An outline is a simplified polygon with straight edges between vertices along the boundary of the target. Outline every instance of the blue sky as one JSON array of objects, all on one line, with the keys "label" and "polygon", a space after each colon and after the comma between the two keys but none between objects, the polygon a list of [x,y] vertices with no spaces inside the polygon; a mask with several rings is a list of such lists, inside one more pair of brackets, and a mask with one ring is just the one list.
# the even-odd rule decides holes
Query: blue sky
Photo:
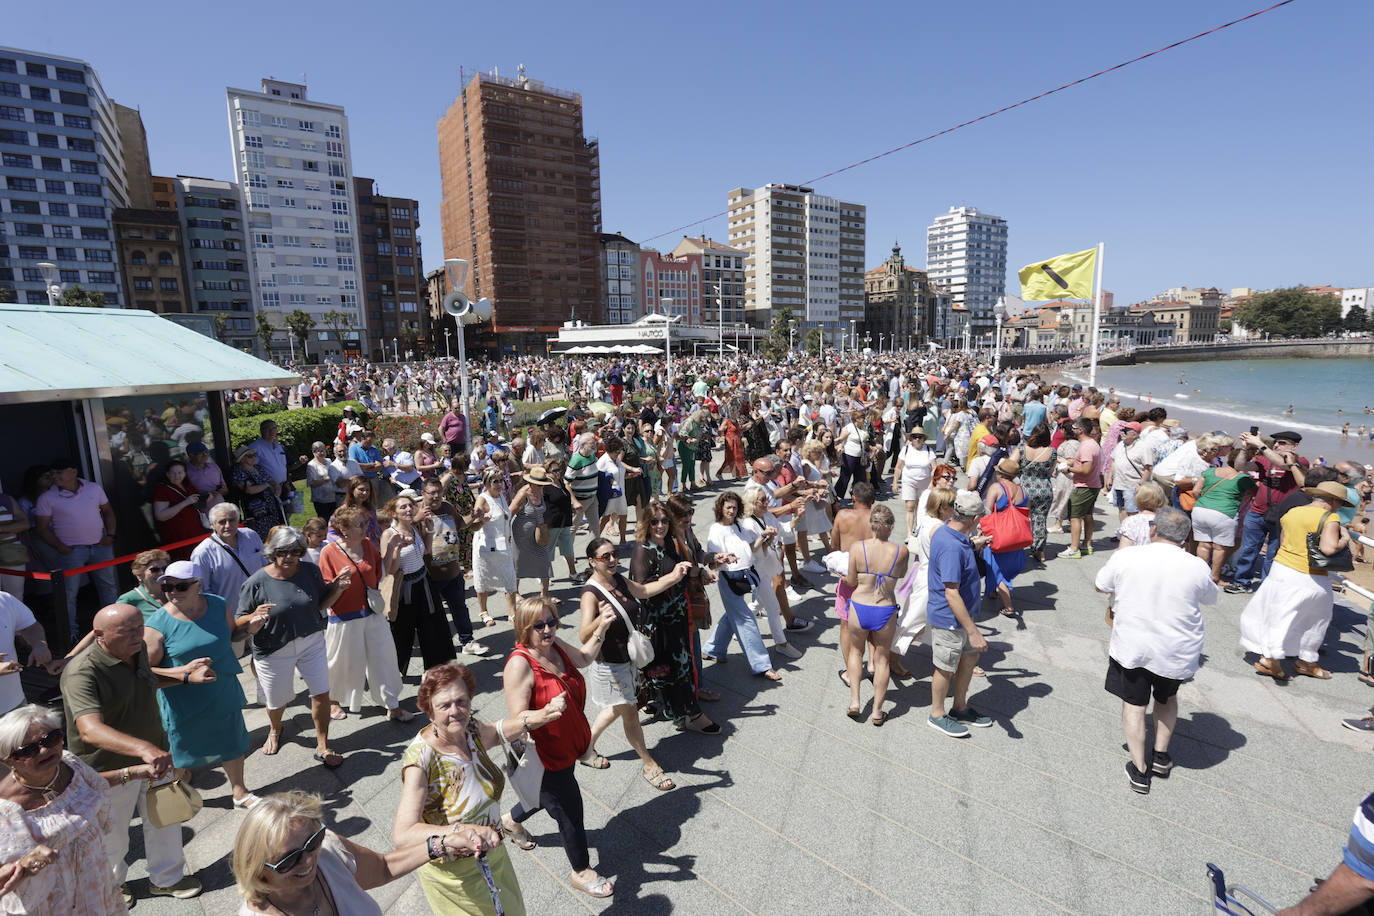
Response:
[{"label": "blue sky", "polygon": [[[434,4],[214,4],[149,2],[122,6],[78,0],[61,4],[19,4],[6,11],[3,44],[84,58],[96,67],[108,94],[143,111],[155,173],[232,178],[224,86],[256,87],[259,77],[308,78],[310,96],[348,107],[355,173],[378,178],[383,193],[419,198],[427,267],[442,261],[436,122],[460,89],[459,67],[513,73],[524,62],[530,76],[583,94],[586,131],[600,140],[604,227],[640,241],[723,210],[728,189],[777,181],[796,183],[1109,66],[1268,5],[1266,0],[1119,2],[993,0],[977,3]],[[1284,8],[1063,93],[817,184],[816,190],[868,207],[868,267],[877,266],[898,239],[910,264],[924,266],[924,228],[951,205],[974,205],[1009,220],[1009,292],[1022,263],[1106,242],[1105,284],[1124,304],[1173,286],[1374,285],[1370,227],[1374,189],[1367,173],[1374,123],[1368,116],[1374,3],[1298,0]],[[724,240],[724,217],[694,229]]]}]

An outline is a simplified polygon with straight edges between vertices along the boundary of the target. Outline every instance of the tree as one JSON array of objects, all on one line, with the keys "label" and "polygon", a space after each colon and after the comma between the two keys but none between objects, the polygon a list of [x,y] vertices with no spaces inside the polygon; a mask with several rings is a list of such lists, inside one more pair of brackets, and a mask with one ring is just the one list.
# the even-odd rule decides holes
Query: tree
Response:
[{"label": "tree", "polygon": [[11,303],[16,301],[15,291],[13,287],[7,286],[0,286],[0,303]]},{"label": "tree", "polygon": [[310,330],[317,326],[314,318],[300,309],[296,309],[284,316],[284,325],[300,344],[301,350],[301,361],[305,362],[308,356],[307,343]]},{"label": "tree", "polygon": [[1311,293],[1302,285],[1255,295],[1251,300],[1237,307],[1234,318],[1252,332],[1278,337],[1317,337],[1341,329],[1340,300],[1327,295]]},{"label": "tree", "polygon": [[1356,305],[1352,307],[1343,320],[1343,325],[1345,330],[1353,332],[1363,332],[1369,329],[1369,319],[1366,311],[1363,307]]},{"label": "tree", "polygon": [[344,348],[344,338],[341,330],[349,324],[351,316],[332,309],[320,317],[323,323],[334,335],[339,345],[341,353]]},{"label": "tree", "polygon": [[814,327],[806,332],[804,345],[808,354],[812,356],[821,356],[823,348],[823,340],[821,332],[819,328]]},{"label": "tree", "polygon": [[104,293],[88,291],[79,284],[74,284],[66,289],[57,300],[58,305],[69,307],[100,308],[106,307]]},{"label": "tree", "polygon": [[412,323],[402,323],[397,336],[400,343],[400,351],[402,355],[409,353],[415,354],[418,349],[419,333]]},{"label": "tree", "polygon": [[272,340],[276,330],[269,319],[264,314],[260,313],[256,315],[257,327],[256,333],[262,344],[263,352],[264,356],[270,356]]},{"label": "tree", "polygon": [[221,313],[217,313],[213,316],[216,339],[223,343],[225,342],[226,333],[228,328],[228,316]]},{"label": "tree", "polygon": [[789,326],[793,319],[793,314],[790,308],[784,307],[776,312],[767,336],[762,345],[763,355],[770,361],[779,361],[785,358],[790,349]]}]

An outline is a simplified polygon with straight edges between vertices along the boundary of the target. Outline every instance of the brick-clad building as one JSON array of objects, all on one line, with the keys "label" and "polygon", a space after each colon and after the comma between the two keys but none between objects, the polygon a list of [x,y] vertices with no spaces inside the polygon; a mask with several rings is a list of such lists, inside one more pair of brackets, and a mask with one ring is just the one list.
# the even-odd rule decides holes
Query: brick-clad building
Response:
[{"label": "brick-clad building", "polygon": [[584,134],[581,95],[549,87],[524,75],[523,67],[515,79],[484,73],[473,76],[438,124],[442,195],[441,218],[445,258],[465,258],[471,264],[465,293],[473,298],[489,297],[495,306],[492,325],[475,327],[471,343],[484,340],[523,352],[545,352],[546,338],[571,316],[594,324],[603,321],[599,271],[601,221],[598,146]]},{"label": "brick-clad building", "polygon": [[356,177],[355,192],[358,203],[360,244],[367,331],[362,353],[369,358],[381,359],[408,350],[429,356],[429,313],[420,248],[418,200],[380,195],[374,179]]}]

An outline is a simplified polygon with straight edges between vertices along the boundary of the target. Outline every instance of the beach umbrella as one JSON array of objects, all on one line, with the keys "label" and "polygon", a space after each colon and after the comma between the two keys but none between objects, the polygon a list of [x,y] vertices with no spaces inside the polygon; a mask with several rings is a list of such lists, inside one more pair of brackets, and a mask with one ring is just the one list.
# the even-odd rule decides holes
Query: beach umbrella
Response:
[{"label": "beach umbrella", "polygon": [[566,407],[555,407],[547,410],[540,414],[536,421],[538,425],[552,422],[567,414],[568,410]]}]

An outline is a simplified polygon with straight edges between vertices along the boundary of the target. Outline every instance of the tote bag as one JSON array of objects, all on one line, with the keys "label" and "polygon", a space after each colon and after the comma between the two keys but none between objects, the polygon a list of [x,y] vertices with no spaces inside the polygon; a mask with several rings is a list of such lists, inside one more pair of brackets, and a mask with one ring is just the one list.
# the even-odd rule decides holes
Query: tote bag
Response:
[{"label": "tote bag", "polygon": [[1033,542],[1028,507],[1012,505],[1008,489],[1003,483],[1002,485],[1008,504],[1008,508],[984,516],[981,523],[983,533],[992,537],[991,548],[994,554],[1028,548]]}]

